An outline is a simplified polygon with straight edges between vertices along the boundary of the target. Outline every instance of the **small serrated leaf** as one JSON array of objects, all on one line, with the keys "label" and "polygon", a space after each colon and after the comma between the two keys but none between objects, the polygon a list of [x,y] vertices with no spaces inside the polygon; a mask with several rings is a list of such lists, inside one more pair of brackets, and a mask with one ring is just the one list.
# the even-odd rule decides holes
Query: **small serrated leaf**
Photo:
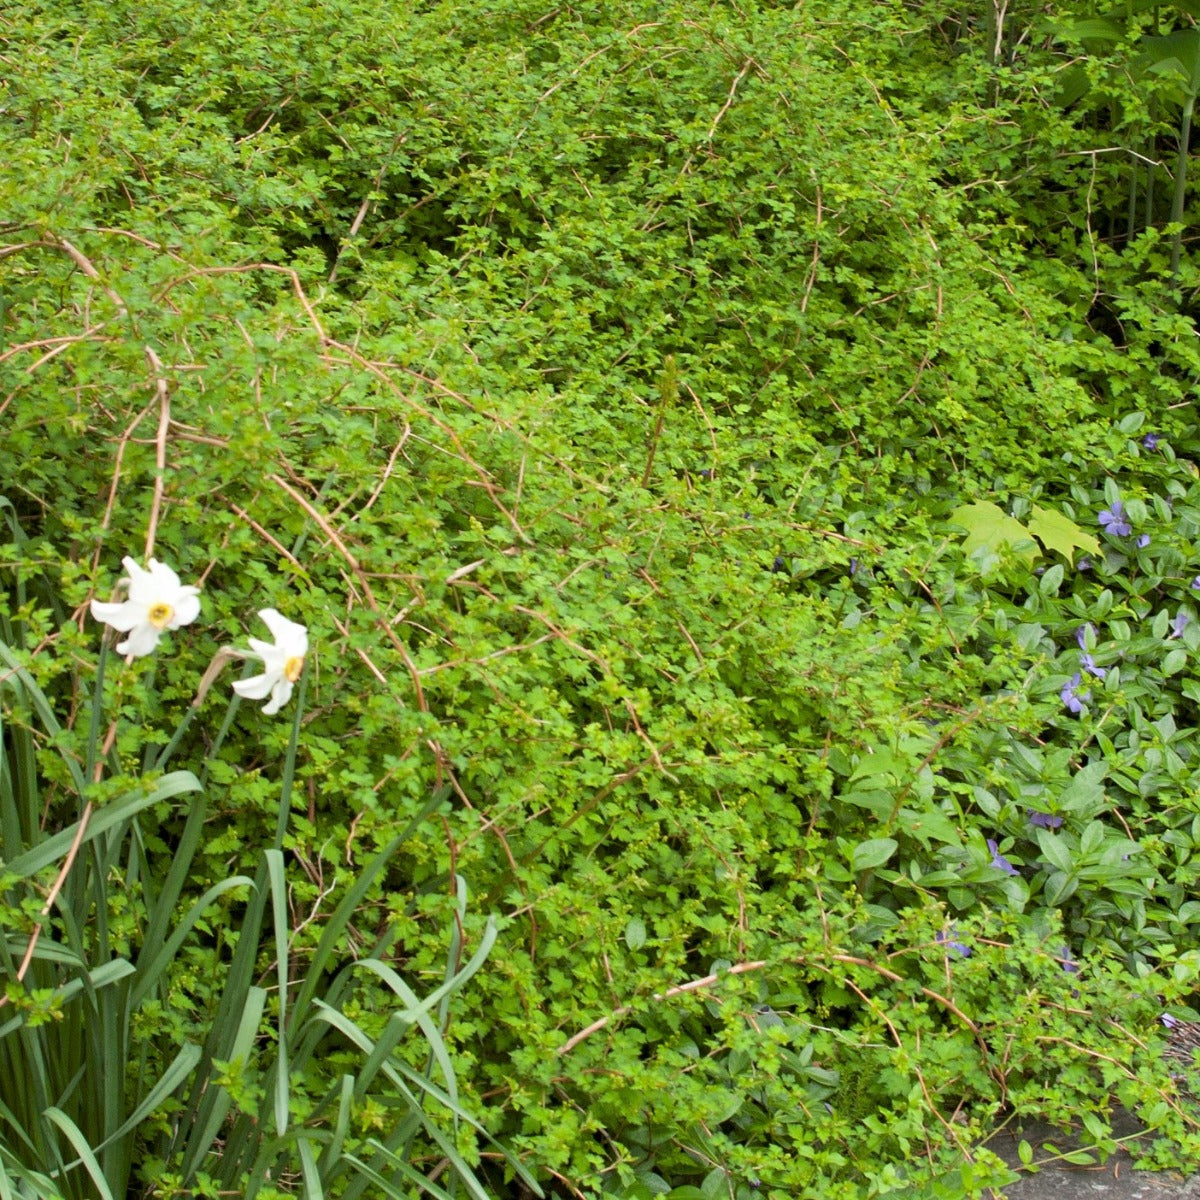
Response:
[{"label": "small serrated leaf", "polygon": [[636,917],[628,922],[624,932],[624,939],[630,951],[637,951],[645,945],[647,938],[647,931],[644,922]]}]

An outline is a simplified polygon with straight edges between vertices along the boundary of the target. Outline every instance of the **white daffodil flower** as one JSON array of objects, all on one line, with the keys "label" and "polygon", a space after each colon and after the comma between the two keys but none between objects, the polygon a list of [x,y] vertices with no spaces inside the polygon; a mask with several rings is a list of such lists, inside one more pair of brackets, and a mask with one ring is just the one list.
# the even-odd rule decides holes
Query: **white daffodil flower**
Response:
[{"label": "white daffodil flower", "polygon": [[91,600],[91,613],[95,619],[129,636],[115,647],[117,652],[135,657],[146,656],[154,651],[164,631],[176,629],[195,620],[200,611],[199,587],[182,585],[174,570],[152,558],[148,560],[148,569],[143,569],[131,557],[125,556],[122,562],[128,574],[128,598],[118,604]]},{"label": "white daffodil flower", "polygon": [[258,614],[274,636],[275,644],[270,644],[254,638],[249,639],[253,657],[260,659],[264,665],[263,673],[248,679],[234,682],[233,687],[237,694],[246,699],[256,700],[271,697],[263,709],[264,715],[276,714],[290,698],[294,685],[302,673],[308,648],[307,628],[284,618],[276,609],[268,608]]}]

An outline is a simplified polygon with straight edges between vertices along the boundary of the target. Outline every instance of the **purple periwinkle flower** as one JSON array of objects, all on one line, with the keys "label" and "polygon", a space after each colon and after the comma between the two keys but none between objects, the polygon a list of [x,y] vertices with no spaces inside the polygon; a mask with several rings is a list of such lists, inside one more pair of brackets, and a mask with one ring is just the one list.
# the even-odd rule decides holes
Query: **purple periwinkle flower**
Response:
[{"label": "purple periwinkle flower", "polygon": [[1079,974],[1079,967],[1071,955],[1069,945],[1063,945],[1060,949],[1060,964],[1063,971],[1069,974]]},{"label": "purple periwinkle flower", "polygon": [[1108,669],[1098,666],[1095,662],[1091,653],[1085,652],[1080,655],[1080,663],[1081,667],[1094,677],[1102,680],[1106,678]]},{"label": "purple periwinkle flower", "polygon": [[1191,590],[1200,590],[1200,576],[1196,576],[1191,582],[1189,586]]},{"label": "purple periwinkle flower", "polygon": [[1161,436],[1153,432],[1148,432],[1141,441],[1145,448],[1152,451],[1156,449]]},{"label": "purple periwinkle flower", "polygon": [[1168,635],[1168,640],[1180,638],[1189,622],[1189,616],[1185,611],[1180,610],[1172,621],[1170,627],[1171,631]]},{"label": "purple periwinkle flower", "polygon": [[1136,545],[1139,549],[1147,547],[1151,541],[1150,535],[1143,533],[1137,538]]},{"label": "purple periwinkle flower", "polygon": [[1081,683],[1081,674],[1077,671],[1063,687],[1060,694],[1063,703],[1071,713],[1076,714],[1082,711],[1083,706],[1090,698],[1090,691],[1080,696],[1077,691]]},{"label": "purple periwinkle flower", "polygon": [[971,949],[965,943],[958,939],[958,932],[955,927],[948,931],[943,930],[936,935],[936,941],[945,947],[948,951],[952,950],[964,958],[970,957],[972,953]]},{"label": "purple periwinkle flower", "polygon": [[1029,825],[1039,828],[1054,830],[1062,826],[1063,822],[1062,817],[1036,810],[1028,810]]},{"label": "purple periwinkle flower", "polygon": [[1017,870],[1004,856],[999,853],[997,844],[994,839],[987,839],[987,846],[992,855],[991,866],[996,868],[1010,875],[1016,876],[1020,873]]},{"label": "purple periwinkle flower", "polygon": [[1108,533],[1122,537],[1130,535],[1132,531],[1121,501],[1117,500],[1113,504],[1111,509],[1102,510],[1099,515],[1098,522]]},{"label": "purple periwinkle flower", "polygon": [[[1093,563],[1090,557],[1085,555],[1081,557],[1076,565],[1077,572],[1086,572],[1092,570]],[[1200,582],[1200,577],[1197,577],[1197,581]]]}]

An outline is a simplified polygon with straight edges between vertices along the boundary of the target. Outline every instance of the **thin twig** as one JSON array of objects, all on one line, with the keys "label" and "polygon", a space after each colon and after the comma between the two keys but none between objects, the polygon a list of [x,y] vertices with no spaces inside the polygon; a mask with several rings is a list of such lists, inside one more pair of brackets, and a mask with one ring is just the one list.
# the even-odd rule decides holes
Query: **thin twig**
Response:
[{"label": "thin twig", "polygon": [[244,521],[282,557],[287,561],[302,575],[307,574],[300,561],[261,525],[257,522],[243,509],[231,502],[230,507],[233,512]]},{"label": "thin twig", "polygon": [[108,322],[102,321],[91,326],[79,335],[57,336],[14,345],[0,355],[0,364],[22,352],[50,347],[49,351],[41,356],[36,362],[25,368],[27,373],[31,373],[44,363],[69,346],[89,339]]},{"label": "thin twig", "polygon": [[[416,707],[423,712],[429,712],[419,673],[407,647],[388,621],[372,590],[368,579],[356,557],[324,516],[294,487],[279,475],[267,475],[268,479],[287,493],[316,523],[347,563],[357,580],[366,603],[376,617],[375,623],[399,654],[413,682]],[[431,740],[427,743],[434,752],[439,774],[438,786],[440,786],[440,771],[449,764],[445,753],[437,743]]]},{"label": "thin twig", "polygon": [[99,271],[90,260],[67,239],[59,237],[47,244],[65,251],[76,263],[87,276],[97,282],[124,317],[129,317],[128,307],[123,299],[112,287],[105,283]]},{"label": "thin twig", "polygon": [[165,482],[166,460],[166,441],[170,423],[169,389],[165,376],[164,365],[151,346],[147,345],[144,351],[155,374],[155,387],[159,402],[159,423],[155,441],[156,451],[156,470],[154,482],[151,509],[147,528],[146,559],[150,560],[154,551],[157,527],[160,518]]},{"label": "thin twig", "polygon": [[[677,995],[686,994],[713,985],[726,975],[736,975],[764,968],[770,964],[767,960],[736,963],[723,972],[715,973],[671,987],[661,994],[657,993],[652,997],[656,1001],[663,1001]],[[611,1021],[632,1011],[633,1005],[624,1005],[574,1035],[555,1052],[560,1056],[565,1055],[583,1040],[607,1026]]]},{"label": "thin twig", "polygon": [[[115,457],[112,479],[106,504],[100,527],[102,533],[108,529],[115,506],[119,481],[125,450],[136,428],[150,411],[152,406],[146,406],[131,422],[120,436]],[[98,570],[101,548],[98,540],[93,563],[93,571]]]}]

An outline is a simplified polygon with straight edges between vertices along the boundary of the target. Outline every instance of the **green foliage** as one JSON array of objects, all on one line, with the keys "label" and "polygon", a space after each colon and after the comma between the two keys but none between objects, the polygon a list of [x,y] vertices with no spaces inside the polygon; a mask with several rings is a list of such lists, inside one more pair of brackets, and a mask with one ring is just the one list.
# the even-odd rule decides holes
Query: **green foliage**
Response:
[{"label": "green foliage", "polygon": [[[75,728],[59,725],[52,700],[34,679],[8,617],[0,619],[5,754],[0,760],[0,824],[4,837],[4,932],[0,945],[8,981],[2,1002],[10,1010],[0,1027],[0,1068],[8,1081],[0,1108],[0,1181],[7,1192],[50,1198],[228,1193],[258,1196],[267,1181],[296,1174],[309,1195],[360,1195],[368,1184],[388,1194],[430,1183],[419,1164],[421,1144],[439,1146],[450,1175],[482,1200],[486,1194],[453,1135],[480,1126],[463,1108],[441,1030],[450,998],[479,970],[497,938],[490,920],[470,961],[462,963],[466,889],[460,879],[445,982],[422,1001],[386,961],[387,938],[355,963],[330,970],[359,904],[421,820],[440,805],[445,790],[363,868],[330,918],[307,962],[304,982],[291,991],[290,929],[283,853],[302,710],[298,700],[283,769],[275,837],[254,878],[230,875],[193,898],[195,861],[207,814],[200,782],[192,772],[159,770],[179,735],[158,755],[146,744],[148,770],[140,778],[122,775],[116,721],[99,747],[106,651],[94,667],[94,696]],[[201,1012],[185,1013],[183,992],[197,990],[180,963],[185,946],[204,943],[211,911],[232,893],[250,889],[230,959],[211,954],[207,995],[199,995]],[[394,997],[386,1022],[369,1033],[351,1014],[364,976],[379,980]],[[189,796],[186,822],[169,855],[156,854],[143,820]],[[413,1026],[419,1027],[429,1059],[422,1071],[410,1068],[398,1047]],[[269,989],[256,982],[265,954],[273,957],[277,984],[268,1015]],[[379,1132],[351,1128],[354,1117],[373,1105]],[[333,1047],[342,1074],[317,1066]],[[55,786],[48,761],[65,768],[66,780]],[[55,834],[45,828],[63,816],[74,821]],[[236,695],[213,751],[229,727]]]},{"label": "green foliage", "polygon": [[[1190,309],[1196,276],[1135,172],[1173,119],[1170,72],[1122,77],[1136,40],[1175,35],[1136,5],[1118,43],[1037,4],[1010,3],[1003,28],[944,3],[539,6],[504,0],[465,20],[462,5],[92,3],[40,0],[4,17],[6,79],[1,467],[19,523],[2,553],[22,704],[41,693],[59,724],[5,743],[24,794],[3,834],[8,941],[23,948],[39,907],[28,872],[52,877],[85,797],[111,818],[82,887],[73,965],[43,959],[19,1000],[26,1032],[48,1039],[138,977],[83,986],[80,963],[144,966],[170,927],[188,931],[125,1013],[143,1073],[116,1083],[108,1134],[62,1108],[94,1152],[178,1062],[208,1080],[141,1114],[147,1191],[381,1194],[449,1187],[443,1162],[497,1195],[527,1186],[474,1126],[498,1138],[546,1187],[589,1196],[973,1195],[1012,1178],[977,1142],[1009,1115],[1084,1115],[1100,1155],[1113,1102],[1134,1108],[1163,1139],[1156,1162],[1192,1152],[1195,1118],[1154,1054],[1160,996],[1184,1014],[1197,989],[1196,653],[1200,510],[1193,395],[1200,364]],[[295,737],[243,711],[170,737],[204,667],[240,626],[227,614],[178,632],[152,678],[105,685],[106,710],[122,717],[104,783],[82,787],[90,642],[74,620],[144,533],[150,505],[161,507],[161,554],[232,615],[275,603],[312,630],[311,704]],[[204,801],[185,812],[139,788],[170,760],[203,764]],[[61,1148],[75,1145],[45,1107],[14,1123]],[[295,786],[280,799],[279,764],[294,754]]]}]

